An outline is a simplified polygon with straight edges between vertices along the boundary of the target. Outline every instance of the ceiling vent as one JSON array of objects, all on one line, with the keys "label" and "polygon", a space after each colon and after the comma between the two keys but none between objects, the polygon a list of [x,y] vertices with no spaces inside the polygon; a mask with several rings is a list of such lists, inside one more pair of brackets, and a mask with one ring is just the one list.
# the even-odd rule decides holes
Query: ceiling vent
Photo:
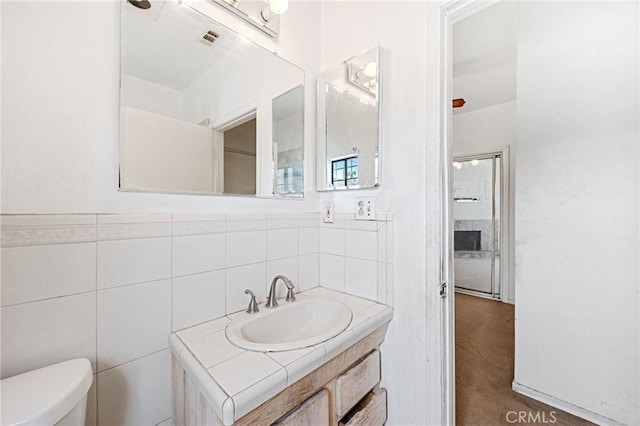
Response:
[{"label": "ceiling vent", "polygon": [[215,41],[219,38],[219,35],[213,31],[209,30],[203,35],[201,39],[202,43],[203,43],[209,46],[212,46]]}]

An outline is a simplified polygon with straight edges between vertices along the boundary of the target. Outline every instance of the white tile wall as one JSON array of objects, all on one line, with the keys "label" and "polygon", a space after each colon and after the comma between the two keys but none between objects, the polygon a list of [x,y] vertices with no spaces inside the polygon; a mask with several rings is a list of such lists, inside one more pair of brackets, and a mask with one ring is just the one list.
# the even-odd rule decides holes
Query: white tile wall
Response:
[{"label": "white tile wall", "polygon": [[86,292],[95,291],[96,287],[96,242],[91,242],[54,245],[47,245],[16,247],[1,247],[1,261],[2,265],[1,276],[2,283],[1,292],[2,306],[11,305]]},{"label": "white tile wall", "polygon": [[270,260],[291,257],[297,256],[298,254],[299,236],[298,238],[299,232],[297,228],[295,229],[271,229],[267,231],[267,259]]},{"label": "white tile wall", "polygon": [[317,253],[312,254],[302,255],[298,257],[298,278],[297,285],[300,291],[303,291],[318,286],[320,282],[320,255]]},{"label": "white tile wall", "polygon": [[378,296],[378,279],[377,262],[368,260],[346,257],[345,260],[345,290],[347,293],[372,300],[377,300]]},{"label": "white tile wall", "polygon": [[97,279],[98,289],[102,289],[131,284],[153,281],[171,277],[171,238],[167,237],[159,238],[131,239],[108,241],[99,241],[97,249]]},{"label": "white tile wall", "polygon": [[392,267],[393,255],[392,251],[393,231],[393,214],[378,213],[378,220],[372,221],[356,221],[354,215],[336,214],[335,223],[321,223],[320,228],[320,264],[319,277],[321,286],[342,291],[379,302],[391,305],[393,300],[393,290]]},{"label": "white tile wall", "polygon": [[173,251],[172,255],[173,265],[173,276],[179,276],[221,269],[225,268],[225,234],[212,234],[208,235],[173,236]]},{"label": "white tile wall", "polygon": [[97,334],[98,372],[133,360],[168,347],[167,338],[171,331],[171,280],[166,280],[127,286],[98,291],[97,296]]},{"label": "white tile wall", "polygon": [[8,377],[37,368],[78,357],[84,357],[90,360],[95,371],[96,349],[96,293],[94,292],[4,307],[1,311],[2,334],[1,355],[2,368],[0,373],[2,378]]},{"label": "white tile wall", "polygon": [[192,326],[225,315],[226,291],[224,270],[215,271],[173,278],[172,290],[173,314],[173,322],[172,329],[177,330]]},{"label": "white tile wall", "polygon": [[231,267],[244,265],[261,262],[265,261],[267,257],[266,230],[255,231],[233,232],[227,234],[227,245],[226,249],[227,261],[227,267]]},{"label": "white tile wall", "polygon": [[155,425],[171,417],[171,368],[170,351],[167,349],[105,371],[97,375],[98,407],[97,411],[98,425]]},{"label": "white tile wall", "polygon": [[[169,332],[212,320],[245,309],[249,300],[243,289],[250,287],[263,302],[272,277],[277,274],[290,276],[300,291],[323,285],[389,303],[392,295],[391,233],[392,223],[389,218],[365,224],[355,222],[345,215],[337,215],[335,224],[323,224],[319,213],[289,214],[271,214],[237,215],[206,214],[188,215],[2,215],[2,295],[1,376],[5,377],[74,357],[88,357],[97,373],[89,407],[88,424],[109,425],[170,423],[170,364],[167,339]],[[204,337],[223,330],[227,319],[220,319],[219,327],[204,329],[197,337]],[[281,377],[273,377],[273,386],[285,386]],[[284,286],[279,285],[279,293],[284,297]]]},{"label": "white tile wall", "polygon": [[334,228],[328,225],[320,228],[320,252],[323,253],[343,256],[345,253],[345,230],[341,228]]},{"label": "white tile wall", "polygon": [[321,286],[335,290],[341,291],[345,291],[345,257],[331,254],[320,253],[320,272]]},{"label": "white tile wall", "polygon": [[266,273],[266,262],[254,264],[226,269],[226,313],[236,312],[247,308],[250,297],[244,293],[245,289],[251,290],[256,296],[258,301],[264,301],[266,298],[266,285],[265,281]]}]

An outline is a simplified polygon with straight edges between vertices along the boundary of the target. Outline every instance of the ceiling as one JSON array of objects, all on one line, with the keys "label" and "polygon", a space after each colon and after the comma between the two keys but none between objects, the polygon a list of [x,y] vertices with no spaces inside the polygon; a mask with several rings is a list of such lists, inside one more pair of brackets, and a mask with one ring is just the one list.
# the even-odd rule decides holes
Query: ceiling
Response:
[{"label": "ceiling", "polygon": [[[175,2],[153,1],[151,9],[145,10],[137,8],[126,2],[122,2],[121,26],[122,62],[122,73],[128,75],[181,91],[217,62],[225,49],[233,48],[229,31],[200,14]],[[220,35],[219,39],[211,46],[204,43],[201,37],[210,30]]]},{"label": "ceiling", "polygon": [[516,100],[517,21],[517,3],[513,2],[501,1],[455,24],[453,28],[453,98],[465,98],[465,107],[454,109],[454,114],[460,114]]}]

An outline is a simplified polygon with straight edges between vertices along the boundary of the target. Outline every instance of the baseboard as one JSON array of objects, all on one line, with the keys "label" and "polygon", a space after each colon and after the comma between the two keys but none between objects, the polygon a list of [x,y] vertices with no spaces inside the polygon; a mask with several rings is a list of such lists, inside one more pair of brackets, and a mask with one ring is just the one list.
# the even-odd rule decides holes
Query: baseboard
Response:
[{"label": "baseboard", "polygon": [[463,289],[455,287],[455,292],[467,295],[475,296],[477,297],[498,301],[502,301],[498,298],[496,298],[489,294],[484,293],[471,290]]},{"label": "baseboard", "polygon": [[541,402],[553,407],[600,425],[623,425],[621,423],[586,409],[567,402],[513,381],[512,386],[513,391]]}]

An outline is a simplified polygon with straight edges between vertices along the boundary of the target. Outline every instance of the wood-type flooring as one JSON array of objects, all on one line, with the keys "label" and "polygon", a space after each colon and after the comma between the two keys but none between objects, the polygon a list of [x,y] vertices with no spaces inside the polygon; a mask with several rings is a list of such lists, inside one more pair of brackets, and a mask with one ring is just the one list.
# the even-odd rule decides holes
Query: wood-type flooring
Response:
[{"label": "wood-type flooring", "polygon": [[497,301],[456,293],[455,319],[456,383],[456,424],[462,426],[481,425],[485,426],[514,424],[565,425],[586,425],[592,423],[532,399],[513,392],[511,388],[513,378],[514,358],[514,306]]}]

